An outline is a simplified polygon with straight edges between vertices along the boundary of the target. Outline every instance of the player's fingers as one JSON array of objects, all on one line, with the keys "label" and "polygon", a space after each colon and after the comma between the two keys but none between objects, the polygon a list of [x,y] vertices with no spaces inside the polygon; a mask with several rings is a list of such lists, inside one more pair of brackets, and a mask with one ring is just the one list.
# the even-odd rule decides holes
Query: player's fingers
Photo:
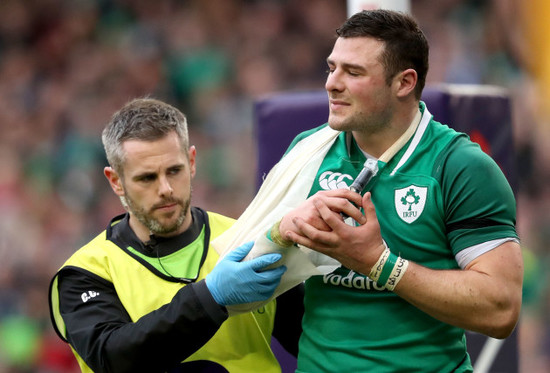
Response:
[{"label": "player's fingers", "polygon": [[367,221],[377,221],[376,210],[371,198],[371,194],[372,193],[368,192],[363,196],[363,208],[365,212],[365,216]]},{"label": "player's fingers", "polygon": [[318,196],[312,199],[312,203],[316,204],[320,203],[324,203],[331,210],[338,213],[342,213],[353,218],[353,219],[364,225],[365,219],[359,207],[362,206],[362,197],[358,193],[347,191],[346,196],[350,198],[346,198],[342,196]]},{"label": "player's fingers", "polygon": [[348,189],[334,189],[336,190],[322,191],[315,193],[322,196],[330,197],[334,197],[347,199],[354,202],[355,203],[360,204],[361,202],[361,197],[359,194]]},{"label": "player's fingers", "polygon": [[300,218],[297,218],[293,221],[298,228],[302,235],[295,235],[301,240],[297,241],[294,241],[294,235],[292,235],[292,241],[314,249],[336,247],[337,241],[338,243],[337,235],[332,232],[320,230],[312,226]]},{"label": "player's fingers", "polygon": [[314,204],[320,216],[333,230],[339,223],[343,222],[342,213],[346,215],[346,217],[351,217],[360,224],[365,224],[366,219],[361,210],[349,201],[344,199],[338,198],[340,199],[322,200],[315,200]]}]

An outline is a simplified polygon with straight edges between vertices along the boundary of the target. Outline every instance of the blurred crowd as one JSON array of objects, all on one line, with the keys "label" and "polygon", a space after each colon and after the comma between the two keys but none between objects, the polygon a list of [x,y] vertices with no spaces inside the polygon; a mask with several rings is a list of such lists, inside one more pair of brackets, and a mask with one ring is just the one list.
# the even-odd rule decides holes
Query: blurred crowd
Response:
[{"label": "blurred crowd", "polygon": [[[197,147],[198,173],[193,187],[193,204],[237,218],[255,193],[255,147],[253,127],[253,101],[261,95],[286,90],[322,90],[326,72],[325,60],[333,45],[335,29],[346,19],[346,0],[0,0],[0,373],[70,373],[78,371],[68,347],[58,339],[50,325],[47,292],[51,276],[70,254],[106,227],[111,217],[123,210],[101,173],[106,163],[100,139],[101,130],[114,112],[132,97],[152,96],[176,105],[188,116],[191,142]],[[497,85],[509,88],[513,103],[515,151],[521,183],[518,192],[518,227],[526,257],[526,282],[524,314],[520,331],[521,371],[537,372],[550,370],[550,293],[544,264],[550,262],[550,215],[544,213],[550,202],[545,180],[548,176],[545,133],[533,107],[536,97],[517,15],[519,0],[447,0],[443,1],[413,0],[411,9],[432,44],[428,84],[441,82]]]}]

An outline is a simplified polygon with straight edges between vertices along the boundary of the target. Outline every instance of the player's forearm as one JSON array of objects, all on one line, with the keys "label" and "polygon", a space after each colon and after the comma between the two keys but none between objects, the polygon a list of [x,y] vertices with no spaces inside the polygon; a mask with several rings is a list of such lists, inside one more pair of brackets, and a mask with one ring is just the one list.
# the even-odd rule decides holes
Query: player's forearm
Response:
[{"label": "player's forearm", "polygon": [[497,338],[505,338],[512,332],[518,320],[521,301],[521,280],[503,280],[475,270],[434,270],[409,262],[409,268],[400,282],[394,290],[395,293],[428,314],[439,320],[453,325]]}]

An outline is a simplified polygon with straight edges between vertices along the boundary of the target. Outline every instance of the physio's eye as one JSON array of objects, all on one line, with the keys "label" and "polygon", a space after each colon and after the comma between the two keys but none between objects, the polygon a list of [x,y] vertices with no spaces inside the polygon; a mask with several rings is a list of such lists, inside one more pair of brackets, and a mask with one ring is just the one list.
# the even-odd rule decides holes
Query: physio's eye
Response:
[{"label": "physio's eye", "polygon": [[182,168],[180,167],[173,167],[168,170],[168,174],[171,175],[176,175],[180,173]]},{"label": "physio's eye", "polygon": [[140,176],[137,180],[138,182],[142,182],[147,183],[152,182],[156,180],[156,175],[154,174],[147,174]]}]

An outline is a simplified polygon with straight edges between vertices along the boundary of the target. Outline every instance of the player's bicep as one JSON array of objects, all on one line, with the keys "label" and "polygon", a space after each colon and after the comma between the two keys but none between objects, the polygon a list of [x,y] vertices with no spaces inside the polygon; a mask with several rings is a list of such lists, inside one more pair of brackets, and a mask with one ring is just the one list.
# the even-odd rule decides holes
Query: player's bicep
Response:
[{"label": "player's bicep", "polygon": [[488,281],[492,283],[498,291],[494,295],[500,297],[507,302],[521,303],[521,297],[523,278],[523,260],[520,246],[518,242],[514,241],[508,241],[481,255],[470,262],[465,269],[479,272],[487,276]]}]

